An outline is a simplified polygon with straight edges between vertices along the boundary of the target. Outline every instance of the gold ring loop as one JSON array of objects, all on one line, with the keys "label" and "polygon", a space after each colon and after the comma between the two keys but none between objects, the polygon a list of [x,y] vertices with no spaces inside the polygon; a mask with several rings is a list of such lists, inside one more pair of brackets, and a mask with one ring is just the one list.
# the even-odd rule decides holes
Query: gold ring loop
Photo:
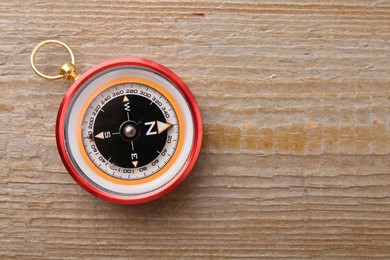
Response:
[{"label": "gold ring loop", "polygon": [[59,74],[60,75],[52,76],[41,73],[36,67],[35,64],[35,57],[37,53],[40,48],[46,45],[53,44],[57,44],[62,46],[65,47],[70,54],[71,56],[71,62],[74,66],[75,64],[75,59],[74,54],[70,47],[66,44],[60,41],[54,40],[47,40],[38,44],[34,49],[31,55],[30,60],[30,64],[35,73],[41,77],[47,79],[52,80],[61,79],[63,76]]}]

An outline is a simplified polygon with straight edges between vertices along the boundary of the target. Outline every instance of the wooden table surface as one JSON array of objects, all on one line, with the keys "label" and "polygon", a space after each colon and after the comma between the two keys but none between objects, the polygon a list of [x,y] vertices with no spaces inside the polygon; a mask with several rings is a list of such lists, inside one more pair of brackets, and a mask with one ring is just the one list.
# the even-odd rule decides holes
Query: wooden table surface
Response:
[{"label": "wooden table surface", "polygon": [[[390,0],[347,0],[213,1],[209,0],[85,1],[0,0],[0,259],[121,259],[154,257],[235,258],[239,257],[361,259],[390,258]],[[192,173],[174,192],[155,202],[134,206],[115,205],[95,198],[78,186],[64,168],[57,153],[54,132],[57,109],[70,83],[63,81],[47,81],[34,74],[29,65],[29,55],[36,44],[45,39],[57,39],[68,43],[74,50],[80,72],[100,62],[116,57],[131,56],[147,58],[165,65],[182,77],[197,98],[204,122],[204,141],[199,159]],[[54,71],[68,57],[61,47],[48,47],[39,54],[39,68],[48,72]]]}]

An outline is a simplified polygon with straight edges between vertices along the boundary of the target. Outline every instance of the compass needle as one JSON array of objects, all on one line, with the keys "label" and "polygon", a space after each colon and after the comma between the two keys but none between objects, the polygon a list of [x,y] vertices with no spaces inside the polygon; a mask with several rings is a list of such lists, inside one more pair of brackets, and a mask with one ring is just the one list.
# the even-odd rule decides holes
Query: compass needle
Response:
[{"label": "compass needle", "polygon": [[96,135],[95,134],[95,138],[104,139],[104,133],[102,132]]},{"label": "compass needle", "polygon": [[160,134],[166,130],[168,130],[172,128],[173,126],[173,125],[169,123],[165,123],[160,121],[156,121],[157,123],[158,134]]}]

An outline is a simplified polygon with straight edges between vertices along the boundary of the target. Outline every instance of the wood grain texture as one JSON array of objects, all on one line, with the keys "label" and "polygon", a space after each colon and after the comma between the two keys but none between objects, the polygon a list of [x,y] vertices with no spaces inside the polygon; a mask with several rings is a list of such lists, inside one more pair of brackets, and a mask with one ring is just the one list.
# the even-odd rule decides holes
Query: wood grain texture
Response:
[{"label": "wood grain texture", "polygon": [[[89,259],[170,258],[237,258],[241,257],[357,259],[390,258],[390,2],[386,0],[348,0],[213,1],[209,0],[193,1],[30,1],[0,1],[0,259]],[[41,79],[30,70],[28,60],[33,47],[39,42],[50,38],[59,39],[69,44],[74,49],[80,72],[109,58],[128,56],[144,57],[166,65],[182,77],[196,96],[204,121],[204,144],[198,163],[189,178],[175,191],[162,199],[145,205],[121,206],[100,201],[82,190],[67,173],[57,154],[54,133],[56,113],[61,99],[69,84],[61,81],[52,82]],[[38,61],[42,70],[53,71],[67,56],[61,48],[47,48]]]}]

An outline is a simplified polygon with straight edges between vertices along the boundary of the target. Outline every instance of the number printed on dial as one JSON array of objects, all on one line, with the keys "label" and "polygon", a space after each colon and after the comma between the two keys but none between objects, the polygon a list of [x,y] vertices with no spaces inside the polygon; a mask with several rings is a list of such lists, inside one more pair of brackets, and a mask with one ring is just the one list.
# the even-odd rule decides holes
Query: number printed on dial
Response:
[{"label": "number printed on dial", "polygon": [[114,178],[126,180],[139,180],[150,176],[162,169],[169,161],[175,152],[180,132],[177,115],[174,108],[167,98],[157,90],[144,84],[128,82],[111,86],[96,96],[89,105],[83,118],[81,129],[84,148],[90,159],[100,170]]}]

